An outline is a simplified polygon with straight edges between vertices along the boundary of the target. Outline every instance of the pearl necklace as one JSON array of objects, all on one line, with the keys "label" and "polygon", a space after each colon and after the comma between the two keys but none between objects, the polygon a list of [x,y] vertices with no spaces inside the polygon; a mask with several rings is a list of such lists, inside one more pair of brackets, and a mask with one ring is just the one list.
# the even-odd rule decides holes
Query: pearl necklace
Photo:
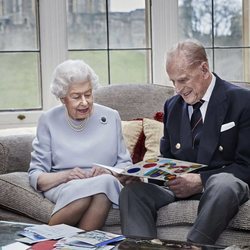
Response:
[{"label": "pearl necklace", "polygon": [[88,117],[84,119],[80,124],[79,122],[79,125],[74,124],[68,114],[68,112],[66,112],[66,116],[67,122],[71,129],[72,129],[77,132],[79,132],[83,131],[85,127],[88,120]]}]

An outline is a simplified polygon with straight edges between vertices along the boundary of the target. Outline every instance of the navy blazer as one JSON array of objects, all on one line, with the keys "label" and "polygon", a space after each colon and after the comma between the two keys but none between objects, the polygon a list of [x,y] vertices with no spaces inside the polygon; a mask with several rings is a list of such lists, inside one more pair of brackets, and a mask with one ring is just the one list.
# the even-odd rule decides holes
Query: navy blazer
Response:
[{"label": "navy blazer", "polygon": [[[194,151],[192,147],[191,131],[187,105],[180,95],[176,95],[167,100],[164,107],[164,135],[161,140],[160,147],[161,154],[165,157],[201,163],[209,166],[199,171],[204,186],[204,184],[211,175],[222,172],[232,173],[232,174],[250,185],[250,91],[236,86],[221,79],[216,75],[216,83],[209,101],[204,121],[203,130],[201,135],[197,158],[195,160]],[[223,126],[224,131],[220,131],[223,124],[229,124],[228,129]]]}]

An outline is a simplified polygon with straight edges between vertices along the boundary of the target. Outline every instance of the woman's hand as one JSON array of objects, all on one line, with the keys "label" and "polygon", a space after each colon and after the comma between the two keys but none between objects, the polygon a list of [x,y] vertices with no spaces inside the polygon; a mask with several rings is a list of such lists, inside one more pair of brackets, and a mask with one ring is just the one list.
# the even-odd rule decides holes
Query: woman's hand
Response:
[{"label": "woman's hand", "polygon": [[71,181],[69,180],[80,179],[89,178],[90,176],[90,175],[89,171],[84,170],[78,167],[76,167],[70,170],[67,170],[67,181],[65,182]]},{"label": "woman's hand", "polygon": [[94,166],[93,166],[90,172],[90,176],[88,177],[92,177],[104,174],[109,174],[114,175],[111,171],[102,167]]},{"label": "woman's hand", "polygon": [[42,191],[46,191],[54,187],[72,180],[77,179],[82,179],[90,177],[89,175],[89,171],[82,170],[81,168],[77,167],[74,168],[69,170],[52,173],[43,173],[38,176],[37,184],[38,190]]}]

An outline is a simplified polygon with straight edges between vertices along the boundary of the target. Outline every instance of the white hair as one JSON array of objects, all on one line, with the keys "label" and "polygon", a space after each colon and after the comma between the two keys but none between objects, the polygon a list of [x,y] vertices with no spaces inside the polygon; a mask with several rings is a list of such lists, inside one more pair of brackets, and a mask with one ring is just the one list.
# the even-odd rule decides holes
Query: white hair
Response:
[{"label": "white hair", "polygon": [[67,60],[57,66],[54,71],[52,76],[52,80],[50,88],[51,88],[51,93],[53,94],[58,98],[62,98],[66,96],[68,90],[70,85],[76,83],[80,81],[85,82],[90,82],[92,86],[93,89],[97,89],[99,85],[99,79],[98,77],[92,68],[82,60]]}]

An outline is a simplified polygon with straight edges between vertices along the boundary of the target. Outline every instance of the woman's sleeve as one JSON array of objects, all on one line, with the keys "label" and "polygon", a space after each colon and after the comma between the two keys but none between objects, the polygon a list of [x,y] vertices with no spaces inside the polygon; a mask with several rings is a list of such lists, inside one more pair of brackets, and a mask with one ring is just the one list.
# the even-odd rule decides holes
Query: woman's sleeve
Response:
[{"label": "woman's sleeve", "polygon": [[36,136],[34,139],[32,144],[33,150],[31,154],[31,159],[30,166],[28,171],[30,184],[34,189],[38,191],[37,188],[37,180],[39,175],[44,172],[50,172],[52,164],[51,142],[51,137],[47,121],[47,117],[43,114],[39,119],[37,129]]},{"label": "woman's sleeve", "polygon": [[118,153],[117,158],[117,162],[114,167],[124,168],[125,167],[132,164],[132,160],[131,159],[130,154],[125,144],[122,131],[121,120],[119,113],[116,111],[115,110],[116,119],[117,137],[117,145],[118,149],[117,151]]}]

